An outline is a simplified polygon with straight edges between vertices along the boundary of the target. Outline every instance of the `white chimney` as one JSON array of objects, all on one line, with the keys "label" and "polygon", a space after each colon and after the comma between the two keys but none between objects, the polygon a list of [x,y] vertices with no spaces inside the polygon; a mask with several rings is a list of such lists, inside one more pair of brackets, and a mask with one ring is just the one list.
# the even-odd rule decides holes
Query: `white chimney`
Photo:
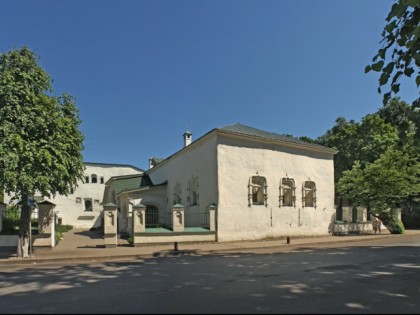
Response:
[{"label": "white chimney", "polygon": [[191,132],[187,130],[183,135],[184,139],[184,147],[189,146],[187,145],[191,144],[192,138],[192,134]]}]

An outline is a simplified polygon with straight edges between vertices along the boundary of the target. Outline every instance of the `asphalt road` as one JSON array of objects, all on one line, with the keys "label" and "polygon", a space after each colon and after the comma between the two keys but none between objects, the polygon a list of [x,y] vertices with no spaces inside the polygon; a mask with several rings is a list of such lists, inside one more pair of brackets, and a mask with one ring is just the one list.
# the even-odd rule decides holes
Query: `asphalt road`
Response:
[{"label": "asphalt road", "polygon": [[250,313],[311,313],[399,314],[420,312],[420,235],[408,235],[392,239],[357,242],[345,246],[336,244],[310,246],[298,249],[284,249],[273,253],[266,249],[258,252],[242,253],[207,254],[202,256],[184,255],[127,261],[81,264],[4,267],[0,273],[0,313],[73,313],[129,313],[160,314],[177,313],[181,314]]}]

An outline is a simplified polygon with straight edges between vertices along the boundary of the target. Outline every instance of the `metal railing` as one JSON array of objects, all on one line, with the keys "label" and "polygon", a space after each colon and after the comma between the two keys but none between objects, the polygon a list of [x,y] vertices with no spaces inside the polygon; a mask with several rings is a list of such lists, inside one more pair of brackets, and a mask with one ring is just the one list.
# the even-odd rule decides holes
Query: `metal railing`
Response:
[{"label": "metal railing", "polygon": [[145,227],[148,228],[157,228],[162,226],[159,219],[159,213],[156,209],[156,211],[147,211],[146,209],[145,218]]},{"label": "metal railing", "polygon": [[[207,210],[204,212],[192,211],[188,211],[188,209],[186,209],[184,213],[185,217],[185,222],[184,226],[187,227],[197,227],[208,228],[210,227],[209,218],[209,213]],[[172,215],[173,217],[172,211],[168,211],[163,218],[163,222],[162,223],[165,227],[170,228],[172,228]]]},{"label": "metal railing", "polygon": [[194,211],[190,211],[186,210],[185,213],[185,227],[198,227],[209,228],[209,213],[208,211],[202,212]]}]

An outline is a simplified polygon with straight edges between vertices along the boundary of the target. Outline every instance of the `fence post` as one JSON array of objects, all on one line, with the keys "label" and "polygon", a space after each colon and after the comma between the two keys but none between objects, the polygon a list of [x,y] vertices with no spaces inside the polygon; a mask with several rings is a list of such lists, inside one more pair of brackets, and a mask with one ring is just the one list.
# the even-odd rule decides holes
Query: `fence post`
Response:
[{"label": "fence post", "polygon": [[136,245],[137,241],[137,240],[140,236],[139,233],[141,233],[145,232],[146,222],[145,223],[146,219],[145,216],[146,206],[140,203],[133,206],[132,225],[133,246],[134,245]]},{"label": "fence post", "polygon": [[209,215],[209,230],[211,231],[215,231],[216,229],[216,209],[217,209],[216,205],[212,204],[208,207]]},{"label": "fence post", "polygon": [[39,211],[38,212],[38,237],[34,240],[33,245],[38,246],[43,246],[54,247],[56,242],[55,237],[54,212],[55,204],[46,200],[37,203]]},{"label": "fence post", "polygon": [[173,232],[183,232],[184,230],[185,218],[185,214],[184,212],[185,208],[183,205],[179,204],[175,204],[172,208],[172,228]]},{"label": "fence post", "polygon": [[112,203],[109,203],[105,205],[104,206],[103,214],[104,218],[104,229],[105,247],[117,247],[118,240],[117,239],[117,208],[118,206]]}]

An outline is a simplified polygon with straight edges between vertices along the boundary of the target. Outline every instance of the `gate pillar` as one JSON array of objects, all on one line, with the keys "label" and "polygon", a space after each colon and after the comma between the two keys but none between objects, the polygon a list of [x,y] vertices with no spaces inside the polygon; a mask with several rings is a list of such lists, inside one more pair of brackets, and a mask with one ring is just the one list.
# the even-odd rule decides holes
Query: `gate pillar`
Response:
[{"label": "gate pillar", "polygon": [[216,205],[212,204],[208,207],[209,215],[209,227],[210,231],[216,231],[216,209],[217,209]]},{"label": "gate pillar", "polygon": [[175,204],[172,208],[172,226],[173,232],[183,232],[184,230],[185,218],[185,214],[184,212],[185,208],[183,205],[179,204]]},{"label": "gate pillar", "polygon": [[134,245],[140,242],[137,242],[140,236],[139,234],[145,232],[146,222],[145,211],[146,213],[146,206],[140,203],[133,206],[132,223],[132,227],[133,243]]},{"label": "gate pillar", "polygon": [[39,246],[54,247],[56,242],[55,237],[55,216],[54,212],[55,204],[46,200],[37,203],[38,209],[38,235],[34,241],[33,246]]},{"label": "gate pillar", "polygon": [[104,219],[104,231],[105,247],[116,247],[117,245],[117,208],[118,206],[112,203],[107,203],[109,204],[104,205],[103,213]]}]

